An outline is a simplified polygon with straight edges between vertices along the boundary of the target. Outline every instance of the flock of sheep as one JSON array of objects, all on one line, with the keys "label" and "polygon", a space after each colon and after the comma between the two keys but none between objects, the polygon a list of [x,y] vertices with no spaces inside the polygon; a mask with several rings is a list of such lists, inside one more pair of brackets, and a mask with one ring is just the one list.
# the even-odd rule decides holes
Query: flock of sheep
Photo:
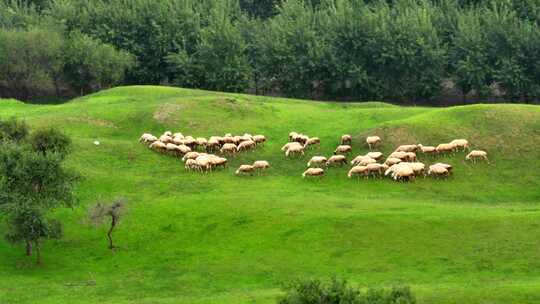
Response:
[{"label": "flock of sheep", "polygon": [[[216,169],[226,167],[228,162],[224,156],[255,149],[266,142],[265,135],[253,135],[249,134],[239,135],[226,134],[222,136],[213,136],[208,139],[200,137],[185,136],[181,133],[173,133],[169,131],[158,137],[145,132],[140,138],[140,142],[146,143],[151,149],[181,157],[187,170],[206,172]],[[363,155],[359,155],[350,161],[351,167],[347,174],[349,178],[362,176],[366,178],[387,176],[397,181],[410,181],[419,176],[448,177],[452,172],[452,166],[444,163],[436,163],[428,167],[423,163],[417,160],[417,153],[421,153],[426,155],[453,154],[459,150],[470,150],[469,143],[466,139],[456,139],[448,143],[443,143],[436,146],[424,146],[420,144],[399,145],[383,162],[383,153],[373,151]],[[348,163],[347,157],[352,151],[352,137],[348,135],[343,135],[339,144],[331,157],[319,156],[313,156],[307,163],[308,169],[301,175],[305,177],[321,177],[325,175],[325,168],[344,165]],[[289,141],[281,148],[287,158],[296,155],[304,155],[304,151],[315,146],[320,146],[320,139],[295,132],[290,132]],[[261,159],[251,164],[243,164],[236,170],[235,175],[251,174],[271,168],[269,162]],[[465,159],[475,162],[479,160],[488,161],[487,152],[479,150],[473,150],[466,155]],[[382,142],[379,136],[370,136],[365,139],[370,151],[378,147]],[[212,153],[218,153],[223,156],[218,156]]]}]

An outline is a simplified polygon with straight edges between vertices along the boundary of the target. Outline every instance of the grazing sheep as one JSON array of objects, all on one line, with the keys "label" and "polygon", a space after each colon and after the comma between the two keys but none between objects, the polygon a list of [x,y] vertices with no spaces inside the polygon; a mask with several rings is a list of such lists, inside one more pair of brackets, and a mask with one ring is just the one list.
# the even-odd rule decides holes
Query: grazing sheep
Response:
[{"label": "grazing sheep", "polygon": [[302,145],[291,145],[287,150],[285,154],[287,157],[294,154],[299,155],[304,155],[304,149]]},{"label": "grazing sheep", "polygon": [[207,172],[211,169],[212,165],[212,159],[216,156],[205,154],[201,154],[194,160],[196,161],[198,166],[201,170],[202,171]]},{"label": "grazing sheep", "polygon": [[234,137],[225,135],[222,139],[223,139],[223,142],[224,144],[227,143],[233,144],[234,142]]},{"label": "grazing sheep", "polygon": [[347,176],[350,178],[354,175],[354,176],[358,176],[363,175],[367,177],[367,167],[365,166],[353,166],[348,172]]},{"label": "grazing sheep", "polygon": [[326,165],[326,166],[339,165],[346,165],[347,163],[346,157],[342,155],[333,155],[327,160]]},{"label": "grazing sheep", "polygon": [[228,161],[226,158],[220,157],[214,156],[216,157],[212,157],[210,161],[211,162],[211,166],[212,168],[216,168],[220,167],[225,168],[227,165]]},{"label": "grazing sheep", "polygon": [[334,154],[347,154],[352,152],[352,147],[349,145],[340,145],[335,149]]},{"label": "grazing sheep", "polygon": [[395,151],[396,152],[416,152],[418,148],[418,146],[416,145],[399,145]]},{"label": "grazing sheep", "polygon": [[457,147],[453,144],[449,143],[442,143],[444,144],[439,144],[436,148],[437,153],[449,153],[453,154],[455,152],[456,148]]},{"label": "grazing sheep", "polygon": [[300,135],[296,132],[290,132],[289,135],[289,141],[291,142],[293,141],[293,137],[294,138],[298,135]]},{"label": "grazing sheep", "polygon": [[463,150],[470,150],[469,144],[467,140],[465,139],[455,139],[450,142],[450,144],[452,144],[456,147],[456,151],[457,150],[461,148]]},{"label": "grazing sheep", "polygon": [[173,135],[174,134],[170,131],[166,131],[162,134],[165,136],[172,137]]},{"label": "grazing sheep", "polygon": [[385,171],[389,168],[387,165],[375,163],[371,163],[366,166],[366,174],[369,175],[377,176],[377,175],[382,178],[383,175]]},{"label": "grazing sheep", "polygon": [[425,164],[424,164],[420,162],[408,162],[402,164],[406,164],[410,166],[414,172],[416,176],[425,175]]},{"label": "grazing sheep", "polygon": [[242,142],[242,138],[243,140],[242,136],[241,136],[235,135],[237,136],[233,136],[233,143],[237,145],[241,142]]},{"label": "grazing sheep", "polygon": [[297,134],[297,135],[293,137],[293,141],[296,142],[297,142],[303,145],[308,141],[309,137],[303,134]]},{"label": "grazing sheep", "polygon": [[196,145],[196,140],[191,136],[186,136],[184,139],[184,144],[188,146],[192,149],[194,149]]},{"label": "grazing sheep", "polygon": [[429,176],[440,177],[445,177],[449,176],[449,170],[443,166],[436,164],[429,166],[428,174]]},{"label": "grazing sheep", "polygon": [[320,168],[308,168],[307,170],[303,172],[302,176],[303,178],[310,177],[323,177],[324,175],[324,169]]},{"label": "grazing sheep", "polygon": [[385,175],[386,176],[390,174],[393,179],[397,181],[409,180],[409,181],[414,179],[415,175],[413,170],[410,166],[405,163],[400,163],[394,165],[390,167],[386,170]]},{"label": "grazing sheep", "polygon": [[303,147],[300,143],[296,142],[290,142],[286,144],[281,148],[282,151],[286,151],[287,150],[291,147],[295,147],[295,146],[299,147]]},{"label": "grazing sheep", "polygon": [[320,139],[317,137],[311,137],[313,138],[309,138],[304,145],[304,148],[307,148],[314,145],[320,146]]},{"label": "grazing sheep", "polygon": [[154,141],[149,147],[154,150],[162,152],[166,151],[166,144],[160,141]]},{"label": "grazing sheep", "polygon": [[248,174],[252,175],[255,170],[255,167],[251,165],[242,165],[236,170],[235,174],[237,175],[244,174]]},{"label": "grazing sheep", "polygon": [[257,170],[261,171],[270,168],[270,164],[267,161],[263,160],[258,160],[260,161],[256,161],[253,163],[253,167]]},{"label": "grazing sheep", "polygon": [[307,167],[311,167],[312,165],[318,167],[323,166],[326,164],[327,160],[327,158],[323,156],[313,156],[309,161],[307,164]]},{"label": "grazing sheep", "polygon": [[341,140],[341,145],[351,145],[352,141],[352,136],[348,134],[344,134],[346,135],[342,135]]},{"label": "grazing sheep", "polygon": [[182,161],[186,162],[186,160],[191,159],[195,160],[195,159],[201,155],[201,153],[197,152],[189,152],[187,153],[183,156]]},{"label": "grazing sheep", "polygon": [[257,135],[253,136],[253,141],[257,144],[264,144],[266,141],[266,137],[263,135]]},{"label": "grazing sheep", "polygon": [[418,144],[418,148],[421,152],[425,154],[429,154],[433,155],[433,154],[437,153],[436,147],[432,146],[424,146],[420,144]]},{"label": "grazing sheep", "polygon": [[378,162],[374,159],[367,157],[365,157],[355,164],[358,165],[363,166],[367,166],[367,165],[376,163]]},{"label": "grazing sheep", "polygon": [[185,163],[185,169],[189,171],[200,170],[197,163],[195,159],[187,159]]},{"label": "grazing sheep", "polygon": [[417,160],[417,158],[416,153],[412,152],[405,152],[405,157],[404,159],[410,162],[413,162]]},{"label": "grazing sheep", "polygon": [[467,155],[465,159],[468,160],[472,160],[475,164],[477,160],[484,160],[488,162],[489,163],[488,157],[487,156],[487,152],[480,150],[473,150]]},{"label": "grazing sheep", "polygon": [[358,163],[364,159],[369,158],[371,159],[372,158],[366,155],[359,155],[357,156],[350,162],[352,166],[358,165]]},{"label": "grazing sheep", "polygon": [[158,140],[158,138],[154,136],[153,135],[148,133],[143,133],[139,139],[139,142],[150,143],[152,143]]},{"label": "grazing sheep", "polygon": [[206,138],[199,137],[195,139],[196,145],[204,149],[205,149],[206,146],[208,141],[207,140]]},{"label": "grazing sheep", "polygon": [[373,159],[378,160],[382,158],[383,156],[384,155],[380,152],[368,152],[365,156],[369,157]]},{"label": "grazing sheep", "polygon": [[387,158],[384,164],[390,166],[403,162],[402,161],[400,158],[388,157],[390,158]]},{"label": "grazing sheep", "polygon": [[177,138],[183,139],[184,137],[184,136],[181,132],[177,132],[173,134],[172,136],[173,138],[175,137],[179,137]]},{"label": "grazing sheep", "polygon": [[252,150],[255,149],[256,145],[256,143],[255,142],[251,140],[246,140],[248,141],[244,141],[240,142],[240,143],[237,148],[237,152],[244,151]]},{"label": "grazing sheep", "polygon": [[407,159],[408,154],[406,153],[408,152],[403,152],[399,151],[401,152],[394,152],[390,154],[388,158],[397,158],[402,160],[402,161]]},{"label": "grazing sheep", "polygon": [[222,154],[227,154],[234,155],[237,151],[237,147],[235,144],[231,143],[226,143],[221,147],[220,152]]},{"label": "grazing sheep", "polygon": [[177,150],[182,154],[187,154],[185,153],[191,152],[191,148],[190,148],[187,146],[182,144],[177,146]]},{"label": "grazing sheep", "polygon": [[366,142],[368,145],[370,150],[371,150],[376,147],[382,142],[380,137],[378,136],[370,136],[366,138]]},{"label": "grazing sheep", "polygon": [[443,163],[437,163],[433,165],[436,166],[441,166],[448,170],[448,171],[451,175],[453,168],[451,165]]},{"label": "grazing sheep", "polygon": [[206,151],[209,153],[215,152],[219,150],[220,148],[220,144],[217,138],[212,137],[207,141],[206,146]]},{"label": "grazing sheep", "polygon": [[177,145],[183,145],[185,141],[184,140],[183,138],[177,137],[173,137],[173,141],[172,142]]},{"label": "grazing sheep", "polygon": [[178,156],[182,153],[181,152],[176,144],[168,143],[167,145],[166,143],[166,148],[167,152],[171,153],[177,156]]},{"label": "grazing sheep", "polygon": [[162,135],[161,137],[160,135],[159,141],[160,141],[166,144],[168,143],[172,143],[173,142],[173,138],[170,136],[166,135]]}]

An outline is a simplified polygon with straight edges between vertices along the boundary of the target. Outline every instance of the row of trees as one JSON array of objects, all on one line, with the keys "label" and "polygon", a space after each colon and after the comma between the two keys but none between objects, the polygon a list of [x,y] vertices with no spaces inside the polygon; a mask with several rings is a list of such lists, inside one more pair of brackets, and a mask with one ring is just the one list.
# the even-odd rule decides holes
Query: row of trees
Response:
[{"label": "row of trees", "polygon": [[[238,0],[179,0],[163,1],[141,0],[59,0],[39,1],[39,9],[1,0],[6,10],[0,8],[0,25],[9,36],[38,35],[33,26],[47,24],[52,38],[46,42],[60,44],[50,51],[60,62],[46,69],[54,71],[26,77],[0,76],[11,80],[0,79],[0,94],[19,92],[44,77],[53,88],[59,80],[78,92],[92,91],[118,83],[137,84],[165,84],[217,90],[331,99],[378,99],[398,101],[435,100],[450,89],[464,96],[487,98],[499,95],[510,101],[530,101],[540,99],[540,3],[536,0],[488,0],[478,1],[456,0]],[[16,60],[3,59],[0,40],[0,60],[19,67]],[[37,43],[14,48],[49,48]],[[4,43],[15,44],[17,39],[11,38]],[[23,68],[21,74],[30,73]]]}]

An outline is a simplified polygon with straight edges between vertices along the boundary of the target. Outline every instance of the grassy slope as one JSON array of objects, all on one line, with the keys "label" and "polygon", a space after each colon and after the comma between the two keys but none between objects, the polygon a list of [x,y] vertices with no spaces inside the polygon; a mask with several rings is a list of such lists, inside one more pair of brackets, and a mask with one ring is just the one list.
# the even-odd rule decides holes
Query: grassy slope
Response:
[{"label": "grassy slope", "polygon": [[[24,105],[15,101],[0,101],[0,116],[22,116],[33,126],[59,126],[74,138],[76,148],[68,163],[88,177],[77,190],[82,204],[74,210],[62,210],[56,215],[66,220],[65,238],[45,245],[45,266],[37,267],[22,255],[22,249],[0,240],[0,303],[273,303],[281,282],[301,276],[316,277],[343,276],[360,285],[388,285],[401,282],[411,285],[423,303],[537,303],[540,299],[540,171],[540,107],[520,105],[479,105],[439,109],[398,107],[380,103],[348,104],[319,103],[158,87],[125,87],[102,92],[63,105],[51,106]],[[355,134],[354,153],[364,153],[367,149],[360,144],[363,135],[375,133],[384,137],[383,152],[389,152],[395,144],[416,141],[432,145],[458,137],[470,138],[474,146],[489,151],[493,164],[464,164],[462,153],[445,160],[455,166],[455,176],[446,181],[422,180],[408,184],[399,184],[386,180],[353,181],[345,178],[346,169],[332,169],[322,182],[301,180],[300,175],[309,156],[318,153],[330,154],[342,133]],[[263,149],[236,157],[228,170],[205,175],[186,173],[178,160],[153,153],[136,141],[144,130],[158,134],[167,129],[200,136],[245,132],[266,134],[270,141]],[[116,237],[121,247],[115,254],[106,249],[103,228],[97,230],[83,222],[87,206],[98,199],[108,199],[120,195],[130,198],[130,209]],[[303,159],[285,160],[279,149],[292,129],[322,138],[321,152],[312,151]],[[233,166],[257,159],[267,159],[275,166],[267,175],[259,177],[233,177]],[[96,286],[72,286],[95,279]],[[91,143],[97,139],[102,143],[98,148]]]}]

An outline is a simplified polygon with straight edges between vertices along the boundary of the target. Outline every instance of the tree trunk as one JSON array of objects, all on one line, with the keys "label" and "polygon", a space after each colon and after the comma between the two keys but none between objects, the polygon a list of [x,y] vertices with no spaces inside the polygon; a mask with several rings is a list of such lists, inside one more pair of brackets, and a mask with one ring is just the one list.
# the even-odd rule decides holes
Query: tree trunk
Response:
[{"label": "tree trunk", "polygon": [[31,241],[27,240],[26,241],[26,254],[27,256],[31,256],[32,254],[32,245]]},{"label": "tree trunk", "polygon": [[114,246],[112,236],[113,231],[117,223],[116,217],[113,216],[111,220],[111,224],[109,229],[107,233],[108,241],[109,239],[109,249],[114,249]]},{"label": "tree trunk", "polygon": [[39,240],[37,240],[35,241],[36,257],[36,261],[38,265],[40,265],[42,261],[41,260],[41,250]]}]

